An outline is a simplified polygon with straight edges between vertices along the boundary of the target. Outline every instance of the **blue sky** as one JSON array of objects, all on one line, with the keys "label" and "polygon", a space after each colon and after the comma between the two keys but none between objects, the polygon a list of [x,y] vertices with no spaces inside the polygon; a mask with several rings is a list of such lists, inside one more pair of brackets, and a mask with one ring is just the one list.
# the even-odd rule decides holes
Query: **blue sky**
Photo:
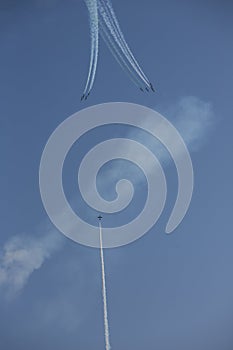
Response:
[{"label": "blue sky", "polygon": [[[158,223],[147,235],[130,245],[105,251],[111,344],[113,349],[141,349],[147,346],[153,349],[230,350],[233,344],[232,331],[233,315],[232,248],[233,240],[231,227],[232,205],[232,95],[233,57],[232,40],[233,28],[232,19],[233,5],[226,1],[154,1],[120,0],[112,2],[127,40],[157,90],[157,94],[143,94],[134,87],[101,41],[96,83],[89,99],[81,105],[80,100],[87,72],[89,56],[88,14],[83,1],[50,0],[12,1],[2,0],[0,6],[1,77],[0,92],[1,150],[2,154],[1,183],[0,324],[1,345],[5,350],[22,349],[78,349],[87,350],[104,348],[103,324],[99,254],[98,250],[78,245],[62,236],[50,223],[41,202],[38,183],[38,170],[42,150],[51,132],[66,118],[82,108],[103,102],[122,101],[138,103],[156,109],[177,126],[186,141],[192,156],[195,178],[194,194],[189,211],[182,223],[170,237],[163,233],[177,192],[177,180],[174,164],[168,161],[165,167],[169,193],[165,209]],[[67,196],[75,203],[76,184],[73,173],[82,155],[97,141],[130,133],[150,145],[151,141],[142,135],[135,135],[133,131],[109,128],[95,131],[90,141],[87,137],[73,148],[66,165],[64,179]],[[129,218],[140,209],[145,187],[141,186],[136,191],[135,201],[127,214]],[[84,206],[80,210],[84,219],[88,209]],[[128,166],[128,176],[136,171]],[[108,220],[114,226],[113,217]]]}]

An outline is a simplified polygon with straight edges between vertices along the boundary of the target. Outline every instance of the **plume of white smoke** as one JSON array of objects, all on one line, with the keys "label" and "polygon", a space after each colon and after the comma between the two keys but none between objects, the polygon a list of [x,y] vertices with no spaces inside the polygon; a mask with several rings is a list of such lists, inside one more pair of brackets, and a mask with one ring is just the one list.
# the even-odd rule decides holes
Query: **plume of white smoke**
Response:
[{"label": "plume of white smoke", "polygon": [[61,236],[52,231],[40,237],[24,236],[14,236],[7,241],[0,252],[0,289],[4,291],[8,297],[12,297],[18,293],[24,287],[32,273],[36,270],[40,268],[45,261],[47,259],[56,251],[60,248],[62,243]]}]

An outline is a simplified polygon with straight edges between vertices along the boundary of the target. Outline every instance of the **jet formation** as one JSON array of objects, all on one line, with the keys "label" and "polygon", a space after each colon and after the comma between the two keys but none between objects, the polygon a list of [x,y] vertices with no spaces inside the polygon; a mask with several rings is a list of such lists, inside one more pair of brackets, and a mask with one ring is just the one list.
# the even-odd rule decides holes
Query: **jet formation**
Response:
[{"label": "jet formation", "polygon": [[89,68],[86,84],[80,101],[86,100],[90,94],[94,84],[98,60],[99,40],[99,35],[102,37],[113,55],[121,67],[129,76],[132,81],[142,92],[147,91],[147,92],[151,91],[156,92],[153,86],[143,71],[129,47],[125,39],[112,6],[111,0],[84,0],[86,4],[89,14],[91,45],[91,50]]}]

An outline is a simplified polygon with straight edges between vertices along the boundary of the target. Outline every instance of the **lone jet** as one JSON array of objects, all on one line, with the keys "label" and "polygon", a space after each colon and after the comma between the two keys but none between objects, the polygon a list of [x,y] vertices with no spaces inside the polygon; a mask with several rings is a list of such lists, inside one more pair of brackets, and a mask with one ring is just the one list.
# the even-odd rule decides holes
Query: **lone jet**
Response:
[{"label": "lone jet", "polygon": [[98,217],[99,221],[101,221],[102,217],[100,214]]}]

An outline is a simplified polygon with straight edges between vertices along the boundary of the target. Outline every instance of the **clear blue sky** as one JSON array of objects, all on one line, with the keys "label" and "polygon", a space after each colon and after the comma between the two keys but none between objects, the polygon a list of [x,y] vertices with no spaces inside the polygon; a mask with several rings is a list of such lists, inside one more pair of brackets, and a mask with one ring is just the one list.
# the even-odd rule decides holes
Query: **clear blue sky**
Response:
[{"label": "clear blue sky", "polygon": [[[98,250],[81,246],[66,239],[50,224],[41,202],[38,184],[38,170],[42,150],[51,132],[68,116],[85,107],[103,102],[118,101],[135,102],[158,110],[179,128],[190,148],[195,174],[195,187],[192,201],[188,214],[172,236],[165,236],[164,230],[177,190],[176,173],[173,165],[165,167],[170,195],[164,212],[156,226],[144,237],[130,245],[105,251],[106,262],[110,331],[112,349],[141,349],[145,348],[165,350],[230,350],[233,346],[232,326],[233,322],[233,280],[232,189],[233,168],[232,163],[232,133],[233,21],[233,5],[230,1],[126,0],[112,1],[127,40],[158,92],[154,94],[143,94],[132,85],[101,40],[97,77],[93,92],[86,103],[81,104],[80,100],[87,72],[89,56],[89,38],[88,15],[83,0],[0,0],[0,36],[1,50],[0,61],[1,180],[0,325],[1,348],[5,350],[38,349],[104,350],[103,324],[99,254]],[[202,118],[200,109],[194,113],[191,104],[179,123],[179,101],[189,101],[193,95],[197,104],[210,106],[209,115]],[[87,137],[77,149],[82,154],[91,147],[93,140],[100,140],[112,135],[122,135],[123,129],[102,131],[90,141]],[[72,151],[64,177],[67,191],[74,201],[75,179],[69,173],[75,155]],[[141,204],[139,198],[145,188],[141,187],[136,194],[136,203],[130,210],[137,211]],[[6,278],[4,258],[10,263]]]}]

